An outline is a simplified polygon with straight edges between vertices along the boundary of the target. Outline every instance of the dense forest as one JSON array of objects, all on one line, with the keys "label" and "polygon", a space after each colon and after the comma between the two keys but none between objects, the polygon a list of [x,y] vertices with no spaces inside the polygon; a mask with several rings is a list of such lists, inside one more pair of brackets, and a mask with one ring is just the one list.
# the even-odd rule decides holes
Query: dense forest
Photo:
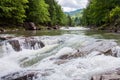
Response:
[{"label": "dense forest", "polygon": [[112,30],[114,30],[116,33],[120,28],[120,0],[89,0],[89,4],[88,4],[86,9],[84,10],[82,20],[82,25],[87,26],[94,28],[100,29],[103,30],[109,30],[107,29]]},{"label": "dense forest", "polygon": [[24,23],[32,22],[36,25],[39,26],[39,25],[51,27],[58,26],[67,26],[65,25],[71,26],[71,17],[65,14],[62,10],[61,6],[54,0],[0,0],[0,27],[17,26],[24,26]]}]

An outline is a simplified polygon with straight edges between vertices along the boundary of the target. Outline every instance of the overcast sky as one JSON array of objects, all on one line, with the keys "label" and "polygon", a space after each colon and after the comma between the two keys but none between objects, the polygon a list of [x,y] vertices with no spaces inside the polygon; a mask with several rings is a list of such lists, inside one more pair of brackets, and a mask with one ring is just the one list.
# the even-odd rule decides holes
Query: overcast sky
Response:
[{"label": "overcast sky", "polygon": [[62,7],[65,12],[73,11],[77,9],[85,8],[86,5],[88,1],[86,0],[57,0],[58,2]]}]

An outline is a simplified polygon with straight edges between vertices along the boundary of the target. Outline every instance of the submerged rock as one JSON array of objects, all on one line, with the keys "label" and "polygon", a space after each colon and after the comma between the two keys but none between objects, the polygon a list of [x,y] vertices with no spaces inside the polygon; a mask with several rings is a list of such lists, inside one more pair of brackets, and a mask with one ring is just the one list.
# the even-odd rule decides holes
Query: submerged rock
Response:
[{"label": "submerged rock", "polygon": [[30,38],[25,38],[25,40],[23,41],[25,41],[23,46],[25,47],[23,48],[30,49],[36,49],[43,48],[45,46],[43,42],[42,41]]},{"label": "submerged rock", "polygon": [[21,49],[20,44],[18,40],[12,40],[8,41],[12,47],[15,51],[20,51]]},{"label": "submerged rock", "polygon": [[[31,49],[29,50],[33,49],[34,50],[42,48],[45,46],[43,42],[40,40],[34,39],[36,38],[30,38],[25,37],[21,38],[15,38],[4,41],[1,45],[2,47],[2,45],[6,47],[6,49],[5,47],[6,51],[10,49],[8,48],[12,49],[10,48],[13,47],[11,48],[15,51],[20,51],[24,49]],[[11,46],[11,47],[9,46],[10,44]]]},{"label": "submerged rock", "polygon": [[91,44],[83,47],[79,49],[80,52],[86,54],[88,54],[94,51],[97,51],[102,53],[106,55],[112,55],[112,48],[116,47],[117,45],[117,43],[113,41],[105,40],[100,41],[98,43],[98,41]]},{"label": "submerged rock", "polygon": [[[111,40],[112,41],[108,40],[98,40],[100,41],[96,40],[98,41],[91,43],[93,44],[86,45],[82,47],[74,52],[75,51],[67,53],[66,54],[59,55],[58,59],[64,59],[62,60],[67,59],[71,59],[81,57],[88,56],[86,55],[93,53],[91,52],[96,52],[100,53],[96,55],[106,54],[104,55],[110,55],[116,57],[120,56],[119,53],[120,55],[120,48],[117,44],[117,43]],[[65,53],[65,49],[64,52]]]},{"label": "submerged rock", "polygon": [[47,70],[29,70],[23,71],[25,70],[21,71],[15,72],[5,75],[1,77],[0,76],[0,80],[33,80],[41,77],[45,77],[51,75],[49,74],[54,73],[54,71],[50,69],[45,69]]},{"label": "submerged rock", "polygon": [[21,71],[19,72],[15,72],[1,77],[1,80],[34,80],[32,79],[36,76],[37,72],[33,72],[31,71],[32,72],[29,71],[25,72]]},{"label": "submerged rock", "polygon": [[55,64],[60,65],[65,63],[69,61],[66,60],[58,60],[53,63]]},{"label": "submerged rock", "polygon": [[15,38],[11,36],[7,36],[5,37],[0,37],[0,40],[5,41],[3,40],[8,40],[13,38]]},{"label": "submerged rock", "polygon": [[120,80],[120,73],[119,75],[120,71],[120,70],[116,69],[115,71],[110,71],[106,73],[101,73],[103,74],[93,76],[90,80]]},{"label": "submerged rock", "polygon": [[72,59],[80,57],[82,57],[84,54],[80,52],[75,52],[77,53],[69,54],[62,55],[57,59],[64,59],[62,60],[67,59]]}]

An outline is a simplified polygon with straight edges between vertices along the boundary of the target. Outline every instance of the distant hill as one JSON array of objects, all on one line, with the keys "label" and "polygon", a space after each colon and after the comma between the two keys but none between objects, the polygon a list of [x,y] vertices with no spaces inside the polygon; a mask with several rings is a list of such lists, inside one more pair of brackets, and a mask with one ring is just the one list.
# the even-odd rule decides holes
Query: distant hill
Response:
[{"label": "distant hill", "polygon": [[74,11],[69,12],[65,12],[65,14],[67,14],[73,17],[81,17],[82,15],[83,9],[79,9]]}]

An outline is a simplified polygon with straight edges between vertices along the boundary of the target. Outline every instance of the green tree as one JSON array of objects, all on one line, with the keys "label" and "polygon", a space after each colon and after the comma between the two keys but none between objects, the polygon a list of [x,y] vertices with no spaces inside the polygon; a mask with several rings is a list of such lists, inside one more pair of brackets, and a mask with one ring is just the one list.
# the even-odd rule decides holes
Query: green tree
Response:
[{"label": "green tree", "polygon": [[49,6],[49,10],[48,8],[50,15],[51,22],[50,20],[48,24],[49,26],[62,25],[66,25],[67,23],[67,17],[63,11],[62,10],[61,6],[54,0],[45,0],[45,1]]},{"label": "green tree", "polygon": [[11,23],[12,24],[23,23],[24,19],[26,18],[25,11],[25,10],[27,7],[26,3],[28,3],[28,0],[0,0],[0,23],[3,24],[7,24]]},{"label": "green tree", "polygon": [[102,1],[98,0],[90,0],[90,1],[86,9],[84,10],[82,18],[82,24],[88,26],[94,26],[99,27],[104,26],[105,29],[105,26],[110,26],[111,24],[115,24],[117,20],[117,24],[119,21],[118,21],[119,19],[117,18],[120,18],[119,16],[120,12],[119,13],[120,7],[120,1],[118,0],[100,0]]},{"label": "green tree", "polygon": [[30,22],[34,22],[38,24],[41,23],[42,24],[47,22],[50,21],[48,9],[49,6],[46,4],[44,0],[29,0],[28,6],[30,7],[26,10],[27,20],[26,21]]}]

